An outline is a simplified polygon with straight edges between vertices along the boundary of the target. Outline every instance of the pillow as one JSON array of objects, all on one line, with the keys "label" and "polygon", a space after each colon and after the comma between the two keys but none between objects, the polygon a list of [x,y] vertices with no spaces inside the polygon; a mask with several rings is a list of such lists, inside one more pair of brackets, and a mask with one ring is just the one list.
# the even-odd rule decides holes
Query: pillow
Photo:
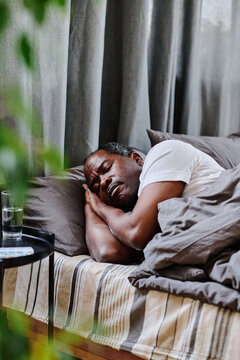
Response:
[{"label": "pillow", "polygon": [[24,211],[24,217],[23,224],[55,234],[55,249],[67,255],[71,256],[83,254],[89,254],[85,242],[85,228],[84,205],[84,189],[81,187],[85,180],[83,173],[83,166],[79,166],[68,170],[63,176],[58,176],[36,177],[31,180],[29,193]]},{"label": "pillow", "polygon": [[233,134],[226,137],[199,136],[195,136],[179,134],[174,134],[148,129],[147,132],[151,142],[152,147],[153,146],[162,141],[171,139],[183,141],[192,145],[198,149],[208,154],[224,168],[227,169],[232,168],[240,163],[240,134]]},{"label": "pillow", "polygon": [[146,155],[143,151],[137,148],[133,147],[131,147],[133,151],[140,155],[142,159],[145,159]]}]

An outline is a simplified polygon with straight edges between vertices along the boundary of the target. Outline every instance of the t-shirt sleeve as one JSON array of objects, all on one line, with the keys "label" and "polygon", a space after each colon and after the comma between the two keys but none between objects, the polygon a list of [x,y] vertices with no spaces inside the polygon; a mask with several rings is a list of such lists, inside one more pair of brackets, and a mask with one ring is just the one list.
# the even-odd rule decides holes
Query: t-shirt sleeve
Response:
[{"label": "t-shirt sleeve", "polygon": [[189,183],[194,165],[198,158],[198,150],[191,145],[178,140],[166,140],[154,146],[149,152],[145,160],[142,172],[140,176],[140,185],[138,194],[139,196],[143,188],[147,185],[151,183],[162,181],[182,181],[189,185]]}]

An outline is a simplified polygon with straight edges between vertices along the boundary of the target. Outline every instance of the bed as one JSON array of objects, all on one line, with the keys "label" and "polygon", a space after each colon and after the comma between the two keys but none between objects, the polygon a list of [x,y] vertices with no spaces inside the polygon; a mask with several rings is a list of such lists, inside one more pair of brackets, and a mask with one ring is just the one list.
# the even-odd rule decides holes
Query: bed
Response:
[{"label": "bed", "polygon": [[[238,274],[226,282],[216,281],[216,267],[207,265],[198,256],[198,247],[192,247],[195,260],[189,263],[189,252],[184,252],[185,256],[179,256],[176,232],[173,238],[163,243],[171,246],[163,246],[160,238],[153,239],[151,243],[161,244],[156,249],[157,256],[151,257],[155,252],[155,248],[147,247],[144,262],[139,265],[122,265],[94,262],[87,253],[84,235],[83,194],[82,185],[84,178],[81,166],[69,170],[64,176],[64,186],[61,180],[54,177],[37,178],[32,181],[32,190],[25,213],[25,224],[55,233],[56,238],[55,265],[55,299],[54,324],[56,331],[56,338],[60,333],[63,344],[65,334],[74,334],[74,339],[64,351],[69,351],[80,359],[148,359],[165,360],[176,359],[208,360],[212,359],[239,360],[240,346],[238,339],[240,330],[240,302]],[[18,310],[31,318],[32,338],[36,339],[36,334],[46,332],[47,314],[47,296],[48,260],[43,261],[19,268],[7,270],[4,277],[3,300],[4,306]],[[223,166],[231,172],[239,162],[240,146],[240,138],[238,134],[223,138],[193,137],[148,131],[152,144],[172,137],[187,141],[214,157]],[[236,198],[233,202],[234,226],[234,236],[227,237],[227,244],[235,254],[239,251],[240,225],[238,172],[235,172]],[[214,258],[226,248],[218,248],[210,251],[209,260]],[[214,243],[220,238],[221,233],[215,232]],[[191,233],[194,228],[189,226],[184,234]],[[207,273],[211,278],[211,284],[204,277]],[[188,237],[194,245],[194,235]],[[201,249],[207,251],[209,247],[205,244]],[[183,250],[190,245],[183,242]],[[188,286],[195,288],[195,293],[190,291]],[[219,208],[226,208],[221,201]],[[233,204],[227,198],[225,204]],[[178,209],[180,205],[174,205],[172,209]],[[194,208],[190,202],[189,210]],[[190,226],[196,226],[193,220]],[[212,193],[212,199],[217,197]]]},{"label": "bed", "polygon": [[[55,304],[54,321],[55,327],[77,335],[82,338],[115,350],[127,351],[131,360],[130,353],[144,359],[191,359],[204,360],[210,359],[237,360],[239,356],[239,350],[240,314],[229,309],[203,303],[188,297],[177,296],[162,292],[152,290],[148,291],[139,291],[129,283],[128,276],[137,266],[116,265],[103,263],[97,263],[88,256],[84,255],[71,257],[55,252]],[[7,269],[4,281],[4,292],[3,305],[16,309],[43,323],[47,323],[47,290],[48,262],[46,258],[43,261],[16,269]],[[105,349],[105,355],[108,360],[109,356]],[[80,342],[80,348],[86,344]],[[118,358],[116,355],[110,359]]]}]

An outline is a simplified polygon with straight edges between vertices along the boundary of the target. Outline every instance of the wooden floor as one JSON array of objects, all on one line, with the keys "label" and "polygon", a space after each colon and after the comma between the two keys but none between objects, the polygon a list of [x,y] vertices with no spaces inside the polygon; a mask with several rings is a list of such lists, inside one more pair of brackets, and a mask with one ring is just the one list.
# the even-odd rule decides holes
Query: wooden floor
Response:
[{"label": "wooden floor", "polygon": [[[142,359],[132,354],[125,351],[119,351],[111,348],[107,346],[97,344],[92,342],[93,341],[86,340],[77,335],[68,333],[68,332],[54,328],[54,345],[58,350],[69,354],[73,356],[77,359],[86,360],[137,360]],[[30,340],[30,347],[33,351],[40,344],[47,344],[47,325],[41,322],[31,318],[29,318],[29,326],[27,330],[28,336]]]}]

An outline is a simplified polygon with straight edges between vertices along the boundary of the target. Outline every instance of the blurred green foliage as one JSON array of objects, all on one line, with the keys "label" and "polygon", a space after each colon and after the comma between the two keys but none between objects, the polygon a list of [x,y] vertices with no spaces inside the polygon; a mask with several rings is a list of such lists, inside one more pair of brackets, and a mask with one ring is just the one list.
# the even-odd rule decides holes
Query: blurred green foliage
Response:
[{"label": "blurred green foliage", "polygon": [[[43,142],[42,137],[43,132],[41,120],[35,111],[31,106],[27,104],[16,84],[10,84],[3,89],[0,86],[0,103],[4,108],[4,119],[0,119],[0,189],[6,187],[11,188],[19,195],[24,196],[27,190],[29,178],[34,175],[39,169],[43,169],[47,166],[51,172],[57,172],[61,170],[62,166],[62,159],[57,147],[50,145],[46,146]],[[8,311],[8,319],[4,309],[0,308],[0,359],[9,360],[43,360],[69,360],[74,358],[56,350],[54,346],[54,342],[50,342],[48,345],[44,346],[37,342],[35,349],[29,351],[29,342],[25,332],[25,316],[18,312],[12,311]],[[35,26],[44,26],[44,22],[50,7],[57,7],[64,10],[66,6],[66,0],[18,0],[22,2],[23,10],[29,13]],[[16,57],[21,60],[28,71],[34,76],[35,63],[37,56],[37,52],[33,45],[33,40],[30,33],[23,32],[17,34],[15,43]],[[11,4],[14,0],[0,0],[0,42],[4,39],[4,35],[8,33],[8,27],[11,23]],[[32,150],[33,154],[29,157],[29,150],[26,142],[24,142],[21,133],[27,134],[31,135],[33,145]]]},{"label": "blurred green foliage", "polygon": [[27,335],[29,327],[28,318],[21,313],[17,311],[11,310],[5,311],[4,309],[0,309],[0,359],[3,360],[72,360],[75,358],[63,352],[58,351],[54,345],[54,342],[50,342],[47,344],[45,344],[41,341],[36,341],[30,350],[30,346]]},{"label": "blurred green foliage", "polygon": [[7,25],[10,17],[10,12],[8,7],[6,3],[7,2],[0,1],[0,33],[3,32]]},{"label": "blurred green foliage", "polygon": [[[43,132],[41,120],[30,104],[27,104],[16,84],[12,84],[3,89],[0,88],[0,98],[1,102],[4,106],[8,121],[4,121],[0,117],[0,187],[6,187],[11,188],[18,193],[25,194],[29,177],[40,172],[47,167],[51,172],[57,172],[61,170],[63,161],[57,147],[50,145],[46,146],[43,142],[42,137]],[[21,0],[24,11],[30,14],[35,26],[44,26],[44,22],[50,7],[56,7],[64,10],[66,7],[66,0]],[[33,39],[31,39],[31,33],[21,32],[16,35],[15,43],[16,55],[34,77],[35,62],[37,57],[37,51],[33,46]],[[0,0],[0,41],[4,38],[4,34],[6,34],[11,23],[11,1],[7,0]],[[29,150],[27,145],[23,140],[21,133],[29,134],[32,139],[32,153],[29,157]]]},{"label": "blurred green foliage", "polygon": [[28,68],[33,70],[34,68],[34,56],[33,49],[30,42],[28,35],[25,33],[24,33],[20,35],[20,36],[17,43],[17,50],[22,58],[25,64]]},{"label": "blurred green foliage", "polygon": [[29,353],[29,346],[27,338],[24,335],[23,327],[24,325],[24,318],[22,323],[21,320],[17,313],[11,311],[9,314],[10,316],[9,322],[8,320],[6,311],[2,310],[0,312],[0,352],[1,350],[0,358],[6,360],[10,360],[14,359],[19,360],[27,360],[28,358],[27,354]]},{"label": "blurred green foliage", "polygon": [[56,5],[61,7],[65,7],[66,3],[66,1],[64,0],[23,0],[23,2],[24,6],[28,9],[37,23],[42,24],[44,21],[46,15],[47,9],[49,5]]}]

